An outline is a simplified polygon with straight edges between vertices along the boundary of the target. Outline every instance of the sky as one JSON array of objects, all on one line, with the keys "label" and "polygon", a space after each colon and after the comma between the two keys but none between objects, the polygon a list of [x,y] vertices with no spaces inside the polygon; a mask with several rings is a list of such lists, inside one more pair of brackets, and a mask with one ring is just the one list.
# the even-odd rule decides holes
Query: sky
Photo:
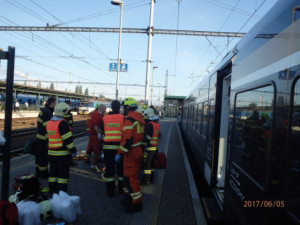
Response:
[{"label": "sky", "polygon": [[[36,86],[37,84],[28,80],[53,81],[56,90],[69,90],[74,91],[77,84],[59,83],[63,81],[70,82],[70,73],[72,73],[72,82],[88,82],[92,84],[82,84],[84,91],[87,87],[90,95],[103,95],[108,98],[115,98],[115,85],[96,85],[92,82],[111,83],[116,84],[116,72],[109,72],[109,63],[117,63],[119,33],[89,33],[45,32],[0,32],[0,48],[6,50],[8,46],[16,46],[15,80],[24,80],[17,83],[24,84],[27,76],[27,84]],[[187,96],[192,90],[214,67],[241,38],[207,37],[185,36],[153,35],[151,67],[159,67],[153,71],[154,77],[153,81],[154,85],[165,86],[165,76],[167,69],[169,74],[168,85],[168,95]],[[178,0],[156,0],[154,7],[154,18],[153,27],[159,29],[177,29],[177,18],[179,30],[215,31],[234,32],[248,32],[255,24],[278,0],[181,0],[178,5]],[[92,27],[105,27],[120,28],[120,7],[112,5],[109,0],[59,0],[46,1],[38,0],[0,0],[0,26],[47,26],[47,22],[49,26]],[[121,59],[128,64],[128,72],[120,72],[120,84],[145,84],[148,38],[147,34],[122,34]],[[123,23],[123,28],[140,28],[144,29],[149,26],[150,10],[150,0],[124,0]],[[119,96],[123,98],[130,96],[138,100],[144,99],[145,87],[119,86]],[[163,101],[164,87],[153,89],[153,104],[158,105]],[[0,64],[0,81],[6,78],[6,65],[4,61]],[[42,82],[42,87],[50,87],[50,82]],[[151,101],[151,85],[148,96]],[[150,74],[150,86],[152,73],[151,69]]]}]

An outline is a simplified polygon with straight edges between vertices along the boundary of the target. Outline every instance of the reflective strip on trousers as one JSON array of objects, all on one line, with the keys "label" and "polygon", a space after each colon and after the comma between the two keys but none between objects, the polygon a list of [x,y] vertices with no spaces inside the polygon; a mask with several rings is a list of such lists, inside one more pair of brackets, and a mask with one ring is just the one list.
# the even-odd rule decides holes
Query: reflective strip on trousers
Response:
[{"label": "reflective strip on trousers", "polygon": [[49,177],[48,180],[48,182],[57,182],[58,178],[56,177]]},{"label": "reflective strip on trousers", "polygon": [[62,178],[58,178],[57,184],[58,183],[63,184],[67,184],[68,183],[68,179]]},{"label": "reflective strip on trousers", "polygon": [[129,193],[128,189],[125,187],[123,189],[124,193]]},{"label": "reflective strip on trousers", "polygon": [[142,193],[140,192],[135,192],[137,193],[132,193],[130,194],[133,200],[136,200],[142,197]]}]

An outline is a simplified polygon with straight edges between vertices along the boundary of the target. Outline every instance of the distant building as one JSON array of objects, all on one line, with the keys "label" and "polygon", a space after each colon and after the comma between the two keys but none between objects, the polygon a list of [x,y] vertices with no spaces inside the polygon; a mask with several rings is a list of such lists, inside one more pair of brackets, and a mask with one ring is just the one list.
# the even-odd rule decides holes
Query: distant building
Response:
[{"label": "distant building", "polygon": [[183,100],[187,97],[185,96],[168,96],[168,95],[164,97],[164,116],[167,117],[172,117],[176,118],[180,113],[181,115],[182,110],[182,106]]}]

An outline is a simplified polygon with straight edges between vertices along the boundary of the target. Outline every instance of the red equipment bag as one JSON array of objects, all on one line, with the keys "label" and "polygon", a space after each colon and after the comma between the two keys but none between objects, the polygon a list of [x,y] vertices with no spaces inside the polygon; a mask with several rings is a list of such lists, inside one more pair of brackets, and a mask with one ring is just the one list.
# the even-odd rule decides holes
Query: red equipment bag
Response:
[{"label": "red equipment bag", "polygon": [[18,225],[18,211],[17,207],[15,203],[9,203],[8,201],[0,200],[0,225]]},{"label": "red equipment bag", "polygon": [[161,152],[160,152],[155,155],[154,164],[155,169],[165,169],[166,167],[166,157],[165,153]]},{"label": "red equipment bag", "polygon": [[28,197],[29,196],[36,194],[39,194],[39,186],[40,186],[38,177],[33,174],[29,174],[29,175],[15,177],[15,181],[13,185],[14,189],[17,191],[21,191],[20,195],[19,193],[18,196],[20,201]]}]

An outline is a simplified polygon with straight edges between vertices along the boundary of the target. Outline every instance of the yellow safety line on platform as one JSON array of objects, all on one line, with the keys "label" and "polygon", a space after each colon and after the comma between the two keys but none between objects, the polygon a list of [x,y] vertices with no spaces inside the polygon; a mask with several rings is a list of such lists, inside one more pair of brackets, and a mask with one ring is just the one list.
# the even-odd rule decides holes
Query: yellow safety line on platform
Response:
[{"label": "yellow safety line on platform", "polygon": [[[10,170],[10,172],[12,172],[16,170],[20,169],[29,165],[33,165],[32,166],[34,165],[34,160],[30,161],[28,163],[20,165],[20,166],[15,167]],[[0,176],[1,178],[2,176],[2,172]]]},{"label": "yellow safety line on platform", "polygon": [[[100,181],[100,176],[99,178],[91,176],[90,175],[94,175],[94,173],[91,173],[85,170],[75,168],[71,168],[70,173],[72,173],[72,174],[87,178],[92,179],[98,181]],[[79,173],[81,172],[86,174],[90,174],[88,175],[86,175]]]}]

